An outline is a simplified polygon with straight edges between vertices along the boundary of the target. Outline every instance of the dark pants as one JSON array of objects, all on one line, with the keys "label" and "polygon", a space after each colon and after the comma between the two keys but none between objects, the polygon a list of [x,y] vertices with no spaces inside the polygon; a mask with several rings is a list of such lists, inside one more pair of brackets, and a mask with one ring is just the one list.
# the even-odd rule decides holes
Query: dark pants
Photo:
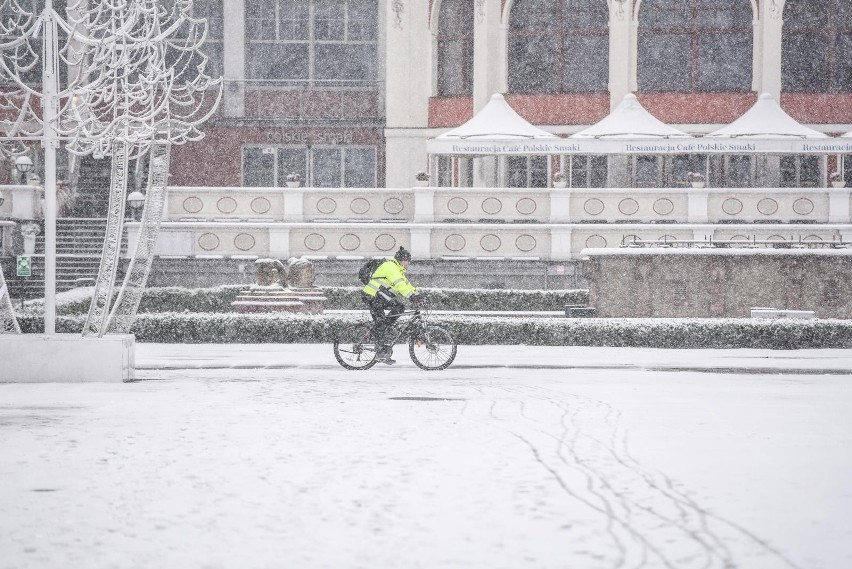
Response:
[{"label": "dark pants", "polygon": [[383,297],[380,293],[373,297],[362,293],[362,301],[367,305],[372,318],[375,323],[376,343],[382,345],[390,347],[391,342],[391,338],[388,338],[388,331],[405,310],[404,304],[395,298],[387,299]]}]

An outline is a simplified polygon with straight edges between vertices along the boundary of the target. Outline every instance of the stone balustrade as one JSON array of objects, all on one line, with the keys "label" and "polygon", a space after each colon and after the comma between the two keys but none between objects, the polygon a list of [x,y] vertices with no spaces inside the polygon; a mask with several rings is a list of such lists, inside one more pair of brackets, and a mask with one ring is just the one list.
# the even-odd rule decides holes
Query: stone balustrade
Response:
[{"label": "stone balustrade", "polygon": [[[390,256],[401,246],[411,250],[414,257],[421,259],[458,258],[528,260],[573,260],[586,248],[617,247],[636,240],[653,241],[674,240],[687,241],[730,240],[766,242],[852,242],[852,224],[748,224],[566,223],[562,224],[494,223],[444,223],[330,222],[326,223],[166,221],[162,223],[156,250],[157,255],[167,257],[228,258],[254,259],[260,257],[326,259],[357,259],[375,256]],[[139,223],[127,223],[131,252],[138,234]]]},{"label": "stone balustrade", "polygon": [[[806,242],[811,241],[852,241],[852,188],[657,188],[543,189],[423,188],[384,189],[294,188],[211,188],[171,187],[157,250],[159,256],[253,258],[270,256],[276,258],[357,259],[373,256],[389,256],[401,245],[412,251],[415,258],[442,258],[572,260],[585,248],[617,247],[635,240],[667,240],[694,241],[721,240]],[[129,223],[128,230],[131,241],[135,239],[137,224]]]},{"label": "stone balustrade", "polygon": [[176,187],[169,189],[164,221],[282,221],[291,223],[333,221],[339,222],[506,223],[847,223],[852,222],[852,188],[606,188],[584,189],[430,188],[375,189],[351,188],[211,188]]}]

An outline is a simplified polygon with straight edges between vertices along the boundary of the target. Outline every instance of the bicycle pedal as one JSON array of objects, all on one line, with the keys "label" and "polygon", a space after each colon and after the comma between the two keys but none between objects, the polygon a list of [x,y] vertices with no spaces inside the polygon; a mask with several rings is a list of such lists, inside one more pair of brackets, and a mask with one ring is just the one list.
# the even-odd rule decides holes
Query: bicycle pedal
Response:
[{"label": "bicycle pedal", "polygon": [[396,360],[395,360],[391,358],[384,358],[386,359],[378,360],[378,361],[387,365],[392,365],[396,363]]}]

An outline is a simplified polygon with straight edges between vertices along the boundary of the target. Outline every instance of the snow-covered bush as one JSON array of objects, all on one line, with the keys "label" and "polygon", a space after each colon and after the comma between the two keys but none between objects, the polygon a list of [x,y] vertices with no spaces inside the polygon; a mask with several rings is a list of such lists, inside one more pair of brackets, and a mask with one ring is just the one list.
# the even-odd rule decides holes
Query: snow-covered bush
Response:
[{"label": "snow-covered bush", "polygon": [[[587,304],[588,294],[587,290],[503,290],[481,289],[440,289],[420,288],[426,294],[432,308],[436,310],[475,311],[544,311],[563,310],[566,304]],[[217,287],[202,289],[191,289],[180,287],[149,288],[145,290],[139,308],[139,313],[181,312],[233,313],[232,304],[240,292],[247,289],[248,285],[223,285]],[[327,299],[326,308],[330,310],[362,310],[364,306],[361,300],[359,287],[318,287]],[[93,291],[92,287],[78,289],[57,295],[57,315],[87,314]],[[43,302],[31,302],[27,313],[43,314]]]},{"label": "snow-covered bush", "polygon": [[[432,318],[431,322],[449,328],[459,344],[601,346],[668,348],[748,348],[771,349],[828,348],[852,348],[852,320],[690,319],[591,319],[443,316]],[[337,330],[348,323],[366,318],[354,315],[229,314],[160,313],[140,315],[131,330],[139,342],[172,343],[331,343]],[[85,315],[57,317],[57,333],[79,333],[83,327]],[[42,332],[44,320],[34,315],[19,319],[24,333]]]}]

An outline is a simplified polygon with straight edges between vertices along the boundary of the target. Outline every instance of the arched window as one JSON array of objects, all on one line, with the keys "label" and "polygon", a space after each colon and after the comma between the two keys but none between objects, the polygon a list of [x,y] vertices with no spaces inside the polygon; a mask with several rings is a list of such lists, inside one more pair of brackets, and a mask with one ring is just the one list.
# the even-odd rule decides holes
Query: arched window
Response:
[{"label": "arched window", "polygon": [[378,62],[378,13],[377,0],[245,0],[246,70],[249,79],[282,82],[295,85],[306,85],[324,87],[349,87],[376,84]]},{"label": "arched window", "polygon": [[674,92],[726,92],[751,90],[753,37],[751,1],[745,0],[642,0],[639,11],[638,52],[638,88],[643,91]]},{"label": "arched window", "polygon": [[607,91],[609,51],[608,9],[606,0],[515,0],[509,19],[508,75],[509,91],[515,93],[582,93]]},{"label": "arched window", "polygon": [[440,7],[437,41],[437,91],[439,96],[468,96],[472,95],[473,47],[474,24],[473,13],[473,0],[442,0]]},{"label": "arched window", "polygon": [[793,92],[852,92],[852,4],[849,0],[787,0],[783,12],[784,23],[782,43],[782,90]]}]

